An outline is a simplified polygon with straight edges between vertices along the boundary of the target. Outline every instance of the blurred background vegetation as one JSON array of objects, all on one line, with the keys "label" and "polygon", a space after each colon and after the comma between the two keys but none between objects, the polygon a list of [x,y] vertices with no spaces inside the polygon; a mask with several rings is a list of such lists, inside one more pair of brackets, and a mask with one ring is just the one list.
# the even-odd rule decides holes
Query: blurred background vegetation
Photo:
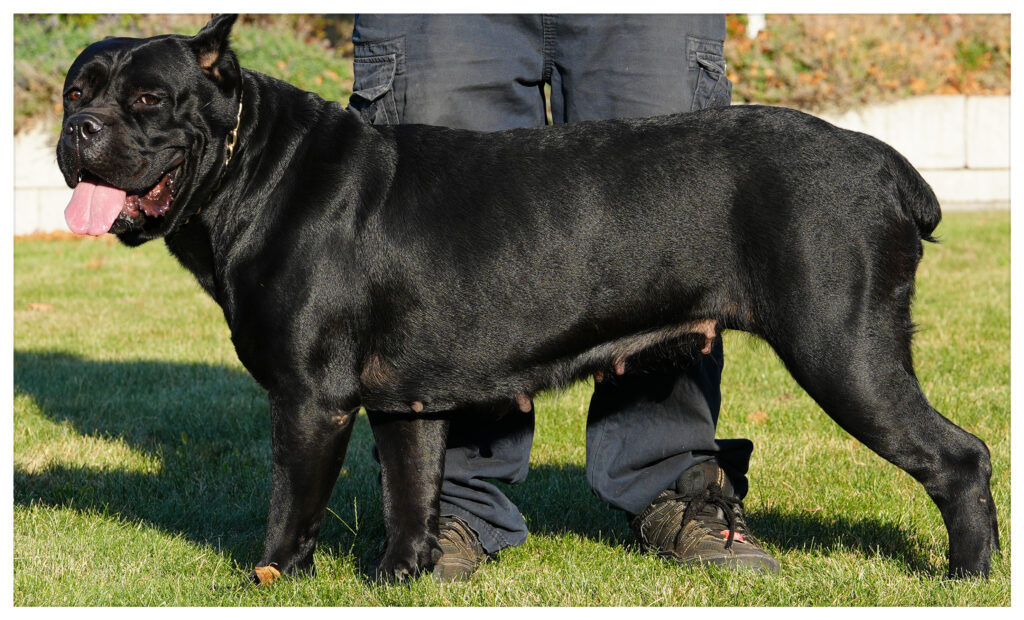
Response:
[{"label": "blurred background vegetation", "polygon": [[[14,21],[15,131],[19,132],[38,123],[50,123],[59,118],[64,76],[75,57],[90,43],[108,36],[146,37],[166,33],[195,34],[208,20],[211,15],[131,15],[77,15],[16,15]],[[351,91],[352,73],[351,15],[242,15],[233,31],[232,44],[243,65],[288,81],[331,100],[346,101]]]},{"label": "blurred background vegetation", "polygon": [[[761,103],[790,106],[816,112],[847,109],[861,104],[927,94],[1008,94],[1010,90],[1010,15],[766,15],[766,25],[751,39],[747,15],[729,15],[726,49],[729,76],[734,84],[734,102]],[[53,123],[58,116],[64,73],[77,54],[89,43],[107,36],[147,36],[170,32],[193,34],[207,21],[209,15],[120,15],[16,15],[14,23],[15,61],[15,127],[17,132],[39,123]],[[279,77],[331,100],[346,101],[351,89],[351,15],[243,15],[235,29],[233,42],[244,66]]]},{"label": "blurred background vegetation", "polygon": [[728,16],[726,51],[729,78],[734,82],[734,101],[784,105],[812,111],[843,110],[868,102],[877,102],[924,94],[1010,94],[1010,15],[766,15],[766,26],[752,39],[748,37],[748,17],[740,14]]}]

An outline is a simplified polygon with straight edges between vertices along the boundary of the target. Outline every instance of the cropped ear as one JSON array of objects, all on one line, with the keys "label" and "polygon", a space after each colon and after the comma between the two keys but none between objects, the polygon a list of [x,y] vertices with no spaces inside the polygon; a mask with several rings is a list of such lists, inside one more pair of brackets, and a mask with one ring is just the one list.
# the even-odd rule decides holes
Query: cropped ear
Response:
[{"label": "cropped ear", "polygon": [[191,46],[195,53],[200,67],[207,76],[223,88],[234,85],[239,72],[237,58],[229,46],[229,37],[233,26],[237,18],[237,14],[221,14],[212,18],[191,41]]}]

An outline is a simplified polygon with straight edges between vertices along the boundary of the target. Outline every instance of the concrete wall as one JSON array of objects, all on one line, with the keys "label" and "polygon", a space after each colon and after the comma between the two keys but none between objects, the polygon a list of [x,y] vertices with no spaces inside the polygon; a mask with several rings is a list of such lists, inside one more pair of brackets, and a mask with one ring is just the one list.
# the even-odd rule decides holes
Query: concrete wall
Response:
[{"label": "concrete wall", "polygon": [[[1008,208],[1009,197],[1009,97],[928,96],[873,106],[824,118],[840,126],[871,134],[893,145],[915,165],[937,192],[944,209],[971,208]],[[55,161],[54,148],[57,136],[45,131],[34,131],[15,137],[15,234],[66,230],[62,213],[71,193],[64,183]]]},{"label": "concrete wall", "polygon": [[892,145],[917,167],[932,186],[945,209],[972,207],[1007,207],[1010,195],[1009,150],[1010,97],[1006,96],[943,96],[921,97],[854,110],[841,115],[825,115],[826,120],[842,127],[870,134]]},{"label": "concrete wall", "polygon": [[14,136],[15,234],[26,234],[34,232],[48,232],[58,230],[67,231],[63,216],[63,210],[71,196],[71,191],[65,184],[56,163],[55,151],[56,135],[39,130]]}]

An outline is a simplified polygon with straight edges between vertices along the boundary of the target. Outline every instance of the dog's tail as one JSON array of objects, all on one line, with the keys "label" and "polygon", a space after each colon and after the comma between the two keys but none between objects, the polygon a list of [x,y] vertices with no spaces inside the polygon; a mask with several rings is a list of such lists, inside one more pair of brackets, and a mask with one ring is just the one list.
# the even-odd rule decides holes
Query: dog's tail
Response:
[{"label": "dog's tail", "polygon": [[931,235],[941,220],[941,212],[938,200],[933,190],[916,169],[898,152],[890,150],[890,168],[895,178],[899,201],[904,212],[916,225],[922,240],[933,242],[937,240]]}]

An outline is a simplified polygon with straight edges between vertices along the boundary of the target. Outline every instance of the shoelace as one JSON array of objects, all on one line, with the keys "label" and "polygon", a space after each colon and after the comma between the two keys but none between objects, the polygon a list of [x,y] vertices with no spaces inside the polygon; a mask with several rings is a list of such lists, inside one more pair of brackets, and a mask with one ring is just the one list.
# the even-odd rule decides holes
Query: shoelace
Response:
[{"label": "shoelace", "polygon": [[684,525],[694,519],[706,508],[710,507],[719,508],[725,517],[725,526],[729,531],[724,548],[729,549],[732,545],[738,524],[742,527],[742,523],[736,518],[734,510],[737,506],[742,506],[742,501],[736,498],[723,495],[718,487],[705,488],[698,496],[692,496],[675,493],[656,498],[652,503],[660,503],[672,501],[681,501],[687,503],[683,512],[679,531],[681,535]]}]

